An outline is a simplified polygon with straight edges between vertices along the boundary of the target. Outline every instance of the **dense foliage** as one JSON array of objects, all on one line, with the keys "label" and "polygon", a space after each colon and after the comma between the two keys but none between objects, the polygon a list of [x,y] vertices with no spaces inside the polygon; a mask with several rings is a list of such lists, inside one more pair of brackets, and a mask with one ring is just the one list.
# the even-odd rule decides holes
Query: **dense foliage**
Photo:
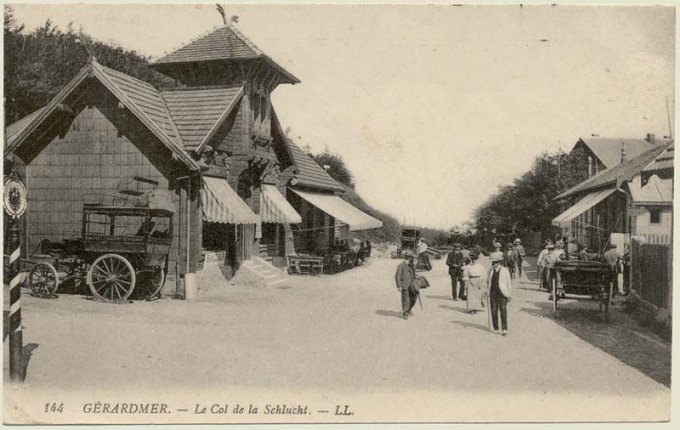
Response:
[{"label": "dense foliage", "polygon": [[342,184],[351,189],[355,189],[354,178],[352,174],[345,164],[342,156],[330,153],[327,149],[324,152],[313,156],[318,165],[324,168],[328,167],[328,171],[329,175]]},{"label": "dense foliage", "polygon": [[544,153],[535,158],[531,170],[516,178],[513,184],[502,187],[474,212],[474,223],[464,228],[456,227],[458,233],[470,237],[481,243],[490,243],[494,237],[506,239],[520,237],[529,232],[539,232],[543,238],[551,236],[555,233],[550,221],[560,213],[560,209],[554,200],[556,196],[588,178],[587,157],[581,148],[567,154],[561,152],[550,154]]},{"label": "dense foliage", "polygon": [[5,102],[5,123],[10,124],[47,104],[78,72],[88,62],[89,52],[102,64],[158,86],[173,84],[172,80],[146,67],[148,60],[135,52],[94,40],[81,30],[76,31],[71,23],[64,32],[47,19],[45,24],[30,32],[26,32],[23,25],[18,25],[14,17],[11,7],[4,5],[4,80]]}]

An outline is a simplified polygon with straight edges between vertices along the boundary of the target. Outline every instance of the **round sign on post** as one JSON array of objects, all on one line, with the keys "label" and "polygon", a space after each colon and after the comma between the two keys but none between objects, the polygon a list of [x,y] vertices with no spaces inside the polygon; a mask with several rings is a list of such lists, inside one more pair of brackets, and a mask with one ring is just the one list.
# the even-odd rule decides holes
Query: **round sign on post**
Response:
[{"label": "round sign on post", "polygon": [[26,194],[26,187],[17,175],[13,173],[4,181],[3,197],[4,207],[7,215],[11,218],[17,219],[23,215],[26,209],[27,203]]},{"label": "round sign on post", "polygon": [[11,382],[22,382],[24,378],[23,369],[23,339],[21,319],[21,303],[20,248],[21,242],[19,220],[26,210],[27,204],[27,194],[25,185],[17,173],[13,171],[4,182],[3,197],[4,208],[9,218],[6,239],[6,253],[9,257],[9,265],[6,273],[8,281],[10,309],[9,316],[9,374]]}]

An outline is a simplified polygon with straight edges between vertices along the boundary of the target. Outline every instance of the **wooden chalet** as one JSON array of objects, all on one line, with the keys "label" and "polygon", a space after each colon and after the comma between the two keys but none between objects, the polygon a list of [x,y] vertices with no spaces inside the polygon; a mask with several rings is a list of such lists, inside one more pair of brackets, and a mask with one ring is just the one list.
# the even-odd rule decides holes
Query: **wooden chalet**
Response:
[{"label": "wooden chalet", "polygon": [[560,228],[565,236],[573,238],[594,250],[603,250],[604,246],[609,243],[613,234],[623,235],[625,244],[629,242],[631,231],[634,231],[637,223],[635,212],[630,210],[636,205],[636,198],[643,195],[636,190],[641,186],[639,178],[644,169],[652,163],[670,147],[671,143],[652,146],[640,155],[627,160],[622,155],[621,163],[612,168],[603,171],[557,196],[555,200],[562,203],[567,209],[551,221],[553,225]]},{"label": "wooden chalet", "polygon": [[35,253],[42,240],[58,241],[79,231],[83,205],[93,200],[130,201],[148,189],[170,190],[175,208],[173,240],[164,293],[182,293],[182,280],[186,274],[199,272],[205,262],[218,263],[229,278],[243,261],[259,256],[280,267],[284,265],[287,255],[296,254],[296,246],[308,250],[313,230],[323,226],[324,247],[333,240],[333,232],[344,224],[350,229],[379,227],[381,223],[347,204],[336,195],[344,189],[285,137],[271,104],[270,95],[279,84],[296,84],[300,81],[256,47],[231,25],[225,25],[149,65],[176,81],[176,87],[158,89],[149,84],[99,64],[94,58],[44,107],[6,128],[5,160],[14,160],[22,169],[27,184],[29,201],[24,228],[24,255]]}]

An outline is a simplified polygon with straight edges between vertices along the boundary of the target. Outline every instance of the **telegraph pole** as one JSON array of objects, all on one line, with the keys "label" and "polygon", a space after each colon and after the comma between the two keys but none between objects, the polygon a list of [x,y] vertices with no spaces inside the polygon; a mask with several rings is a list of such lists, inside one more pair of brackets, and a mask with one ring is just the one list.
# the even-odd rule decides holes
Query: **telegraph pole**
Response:
[{"label": "telegraph pole", "polygon": [[6,275],[5,281],[10,280],[6,284],[9,288],[10,303],[9,322],[9,373],[11,382],[23,382],[23,340],[21,318],[21,311],[20,262],[20,220],[26,209],[27,202],[26,197],[26,188],[21,177],[13,170],[4,182],[3,195],[4,207],[8,222],[8,229],[6,239],[6,255],[9,255],[9,265]]}]

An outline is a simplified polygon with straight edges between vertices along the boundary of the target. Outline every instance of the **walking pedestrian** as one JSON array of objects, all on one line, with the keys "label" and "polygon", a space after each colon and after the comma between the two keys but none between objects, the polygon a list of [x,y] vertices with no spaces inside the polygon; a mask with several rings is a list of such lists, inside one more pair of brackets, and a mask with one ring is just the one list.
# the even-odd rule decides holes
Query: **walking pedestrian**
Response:
[{"label": "walking pedestrian", "polygon": [[522,266],[526,253],[521,243],[521,238],[516,238],[513,243],[513,258],[515,262],[518,274],[520,281],[522,278],[523,268]]},{"label": "walking pedestrian", "polygon": [[456,301],[460,298],[461,300],[463,296],[462,269],[464,262],[464,255],[462,251],[462,245],[459,243],[455,243],[453,251],[448,254],[446,264],[449,267],[448,271],[451,279],[452,289],[452,296],[454,301]]},{"label": "walking pedestrian", "polygon": [[467,310],[469,313],[474,314],[478,311],[483,310],[484,306],[483,300],[487,293],[486,270],[478,260],[479,254],[477,251],[472,251],[470,255],[471,264],[465,266],[462,276],[466,286]]},{"label": "walking pedestrian", "polygon": [[501,333],[503,336],[507,335],[508,329],[507,308],[507,304],[510,300],[512,279],[509,270],[501,264],[501,260],[494,258],[492,260],[492,267],[488,275],[488,286],[491,317],[494,333],[498,333],[499,328],[498,319],[498,315],[500,312],[501,326]]},{"label": "walking pedestrian", "polygon": [[549,243],[547,240],[544,245],[544,249],[541,250],[537,258],[537,274],[539,281],[539,290],[545,287],[543,276],[545,268],[545,256],[549,253],[548,247]]},{"label": "walking pedestrian", "polygon": [[552,300],[552,291],[553,283],[556,279],[555,272],[555,264],[558,260],[559,256],[556,252],[556,246],[550,242],[547,247],[548,252],[544,258],[544,281],[543,285],[547,290],[551,292],[550,300]]},{"label": "walking pedestrian", "polygon": [[620,266],[621,264],[620,262],[623,257],[620,252],[616,249],[617,245],[614,243],[609,243],[609,249],[602,255],[610,268],[610,281],[612,285],[612,290],[613,294],[624,294],[623,287],[619,282],[618,277],[619,273],[623,273]]},{"label": "walking pedestrian", "polygon": [[492,258],[496,257],[500,259],[501,260],[503,259],[503,255],[502,246],[500,242],[494,241],[493,244],[494,251],[490,253],[489,257]]},{"label": "walking pedestrian", "polygon": [[417,257],[417,268],[426,270],[428,271],[432,269],[428,253],[427,252],[428,246],[426,242],[423,238],[420,238],[417,245],[416,249]]},{"label": "walking pedestrian", "polygon": [[412,316],[412,309],[416,303],[417,293],[413,287],[413,282],[416,277],[414,265],[414,259],[413,252],[409,249],[407,249],[402,252],[404,259],[397,268],[395,277],[397,288],[401,294],[402,312],[403,318],[407,320]]},{"label": "walking pedestrian", "polygon": [[511,243],[507,243],[504,250],[503,255],[503,259],[502,263],[508,270],[511,275],[511,278],[514,278],[515,274],[515,265],[514,256]]}]

